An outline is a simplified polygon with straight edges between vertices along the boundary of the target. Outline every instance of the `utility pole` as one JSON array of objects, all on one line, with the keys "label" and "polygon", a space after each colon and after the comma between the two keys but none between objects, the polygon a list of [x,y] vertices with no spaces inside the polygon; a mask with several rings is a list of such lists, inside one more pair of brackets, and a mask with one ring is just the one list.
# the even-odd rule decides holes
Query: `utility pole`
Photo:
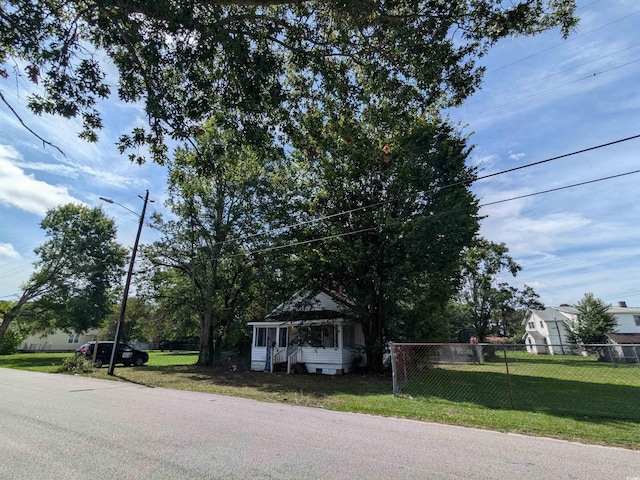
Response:
[{"label": "utility pole", "polygon": [[[115,337],[108,370],[108,375],[114,375],[115,360],[122,332],[122,325],[124,321],[129,290],[139,241],[144,221],[149,195],[149,191],[147,190],[145,195],[143,208],[140,217],[139,226],[134,244],[127,276],[119,315],[116,326]],[[111,203],[116,203],[112,201]]]}]

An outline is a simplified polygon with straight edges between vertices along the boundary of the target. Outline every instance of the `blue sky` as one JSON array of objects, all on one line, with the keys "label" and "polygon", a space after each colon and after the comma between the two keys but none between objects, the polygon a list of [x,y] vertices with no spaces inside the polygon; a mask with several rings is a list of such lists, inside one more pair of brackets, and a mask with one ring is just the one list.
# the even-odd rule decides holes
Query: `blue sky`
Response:
[{"label": "blue sky", "polygon": [[[448,112],[450,119],[459,123],[475,147],[469,161],[486,175],[640,134],[640,5],[634,0],[579,0],[578,11],[581,21],[576,32],[565,42],[556,30],[534,37],[519,37],[502,41],[481,61],[488,69],[481,89],[462,106]],[[106,196],[134,211],[140,211],[145,189],[156,203],[150,205],[149,212],[161,207],[165,189],[165,169],[152,164],[134,166],[113,146],[119,134],[144,121],[143,112],[135,105],[104,103],[105,128],[97,145],[78,140],[79,123],[50,117],[35,117],[20,106],[32,86],[1,80],[0,87],[32,129],[65,151],[66,157],[29,134],[5,106],[0,106],[0,299],[14,299],[32,270],[33,251],[44,239],[39,223],[48,209],[70,201],[100,206],[117,221],[120,242],[132,246],[139,218],[124,209],[98,200]],[[495,242],[505,242],[523,269],[516,278],[506,278],[512,285],[532,285],[547,305],[574,304],[588,291],[610,303],[625,300],[630,305],[640,305],[640,173],[483,207],[482,235]],[[640,138],[479,181],[472,187],[482,204],[499,201],[640,169]],[[154,232],[144,228],[141,242],[156,240]]]}]

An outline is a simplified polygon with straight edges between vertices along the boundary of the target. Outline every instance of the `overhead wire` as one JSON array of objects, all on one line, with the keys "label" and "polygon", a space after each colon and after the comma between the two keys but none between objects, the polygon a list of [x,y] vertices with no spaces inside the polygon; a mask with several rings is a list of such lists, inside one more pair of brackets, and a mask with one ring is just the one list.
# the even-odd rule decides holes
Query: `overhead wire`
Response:
[{"label": "overhead wire", "polygon": [[640,47],[640,43],[635,45],[631,46],[588,61],[577,65],[572,66],[563,70],[549,74],[531,81],[519,85],[493,94],[479,99],[464,102],[465,106],[473,105],[484,102],[503,95],[523,89],[523,88],[549,79],[562,74],[585,66],[619,54]]},{"label": "overhead wire", "polygon": [[568,38],[561,43],[555,44],[552,46],[539,51],[497,68],[485,71],[485,75],[489,75],[502,70],[537,56],[564,45],[579,38],[581,38],[594,32],[601,30],[621,21],[625,20],[640,13],[640,10],[638,10],[619,18],[588,31],[580,34],[574,35]]},{"label": "overhead wire", "polygon": [[[523,169],[539,165],[572,156],[640,138],[639,134],[597,145],[538,161],[496,172],[480,176],[474,179],[451,183],[436,188],[440,190],[457,186],[469,184],[482,180]],[[315,223],[371,208],[375,208],[396,201],[395,199],[390,199],[366,205],[324,216],[302,221],[249,235],[229,239],[218,243],[223,244],[242,241],[275,233],[285,230]]]},{"label": "overhead wire", "polygon": [[580,82],[585,80],[592,79],[599,75],[640,62],[640,58],[605,69],[600,71],[574,80],[540,91],[494,106],[478,111],[470,113],[458,119],[460,121],[497,109],[525,100],[541,95],[545,94],[557,89]]},{"label": "overhead wire", "polygon": [[[357,234],[380,229],[389,226],[386,224],[382,224],[374,226],[352,231],[343,232],[338,234],[320,237],[312,239],[290,242],[286,244],[273,246],[255,250],[251,250],[240,253],[228,255],[223,255],[216,258],[216,260],[220,260],[245,256],[265,253],[286,248],[323,241],[331,239],[344,237]],[[478,207],[480,208],[525,198],[577,187],[640,173],[640,169],[577,183],[524,195],[515,196],[495,201],[479,204]],[[460,210],[450,210],[445,212],[441,212],[434,216],[428,218],[440,217]]]},{"label": "overhead wire", "polygon": [[640,169],[631,171],[609,176],[604,177],[560,187],[545,190],[528,194],[516,196],[501,200],[480,204],[479,207],[483,207],[516,200],[534,196],[558,191],[576,187],[608,180],[630,175],[640,173]]}]

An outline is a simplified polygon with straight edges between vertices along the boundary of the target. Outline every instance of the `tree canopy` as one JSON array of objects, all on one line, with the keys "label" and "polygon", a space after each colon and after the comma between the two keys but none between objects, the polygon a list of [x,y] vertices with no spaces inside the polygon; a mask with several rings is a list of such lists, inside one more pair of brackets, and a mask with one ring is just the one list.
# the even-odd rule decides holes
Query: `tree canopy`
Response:
[{"label": "tree canopy", "polygon": [[29,314],[37,319],[37,327],[42,330],[61,328],[78,332],[97,327],[113,306],[113,289],[119,284],[126,256],[126,250],[115,241],[116,229],[113,220],[107,217],[101,208],[91,208],[80,205],[67,204],[48,211],[41,224],[47,238],[45,242],[34,250],[39,259],[35,263],[35,270],[24,286],[22,295],[4,315],[0,328],[0,340],[11,323],[30,301]]},{"label": "tree canopy", "polygon": [[464,163],[469,152],[465,140],[448,123],[415,117],[409,122],[400,122],[393,116],[392,109],[366,108],[359,120],[345,110],[336,115],[336,108],[329,106],[327,112],[317,109],[306,114],[303,125],[306,136],[296,142],[297,149],[293,156],[308,176],[305,212],[319,219],[292,230],[291,237],[303,242],[297,254],[306,262],[311,280],[322,286],[341,285],[356,304],[356,312],[363,327],[369,366],[373,371],[381,369],[384,344],[391,338],[422,340],[427,330],[408,320],[414,311],[426,316],[445,304],[455,290],[461,250],[473,240],[477,230],[477,203],[468,186],[476,173]]},{"label": "tree canopy", "polygon": [[[113,84],[121,101],[144,104],[149,126],[136,128],[119,140],[122,152],[134,148],[131,159],[144,160],[134,147],[148,145],[155,160],[162,163],[166,158],[165,136],[180,140],[191,139],[208,119],[236,130],[239,143],[268,141],[295,128],[296,113],[306,111],[328,93],[346,104],[387,103],[397,110],[417,112],[436,106],[458,104],[478,87],[483,71],[475,62],[498,40],[511,35],[534,34],[558,26],[565,37],[576,23],[574,0],[521,0],[506,3],[498,0],[393,0],[305,0],[188,0],[177,2],[158,0],[154,2],[98,0],[0,0],[0,76],[12,80],[18,76],[39,85],[39,92],[27,98],[31,111],[83,119],[82,137],[93,141],[102,125],[99,102],[113,94]],[[118,78],[110,78],[106,72],[115,70]],[[9,102],[0,89],[0,101]]]},{"label": "tree canopy", "polygon": [[465,250],[462,261],[462,280],[458,294],[459,301],[476,333],[478,340],[483,342],[488,334],[493,332],[503,335],[511,335],[517,332],[523,308],[542,308],[543,306],[534,290],[526,285],[520,290],[509,285],[501,276],[507,273],[514,277],[522,268],[508,253],[508,247],[503,243],[496,243],[483,238],[479,237]]}]

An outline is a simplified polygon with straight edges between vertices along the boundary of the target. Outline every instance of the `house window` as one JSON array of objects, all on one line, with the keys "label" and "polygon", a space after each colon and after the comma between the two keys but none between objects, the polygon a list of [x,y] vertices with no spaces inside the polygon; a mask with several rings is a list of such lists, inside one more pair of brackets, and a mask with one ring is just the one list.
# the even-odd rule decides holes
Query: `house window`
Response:
[{"label": "house window", "polygon": [[298,332],[298,340],[301,345],[306,345],[311,347],[336,348],[338,347],[338,340],[337,336],[338,328],[334,325],[313,325],[309,326],[301,327]]},{"label": "house window", "polygon": [[279,347],[283,347],[287,346],[287,334],[288,332],[286,327],[284,327],[279,329],[279,340],[278,345]]},{"label": "house window", "polygon": [[343,329],[343,348],[351,348],[355,347],[355,331],[354,326],[350,325],[345,325],[341,328]]},{"label": "house window", "polygon": [[258,327],[257,329],[256,327],[255,346],[258,347],[265,347],[266,345],[266,335],[267,329],[262,327]]},{"label": "house window", "polygon": [[68,343],[71,344],[75,344],[79,343],[79,334],[74,334],[76,335],[71,334],[68,338]]},{"label": "house window", "polygon": [[530,321],[529,323],[528,321],[528,325],[530,329],[534,329],[535,328],[535,324],[534,321]]},{"label": "house window", "polygon": [[633,315],[634,321],[636,326],[640,326],[640,315]]},{"label": "house window", "polygon": [[276,328],[258,327],[256,328],[255,343],[255,347],[265,347],[269,344],[275,344],[276,340]]},{"label": "house window", "polygon": [[337,336],[338,330],[335,325],[325,325],[319,328],[322,328],[322,346],[326,348],[338,348],[338,340]]},{"label": "house window", "polygon": [[540,321],[540,328],[544,328],[544,322],[542,321]]}]

